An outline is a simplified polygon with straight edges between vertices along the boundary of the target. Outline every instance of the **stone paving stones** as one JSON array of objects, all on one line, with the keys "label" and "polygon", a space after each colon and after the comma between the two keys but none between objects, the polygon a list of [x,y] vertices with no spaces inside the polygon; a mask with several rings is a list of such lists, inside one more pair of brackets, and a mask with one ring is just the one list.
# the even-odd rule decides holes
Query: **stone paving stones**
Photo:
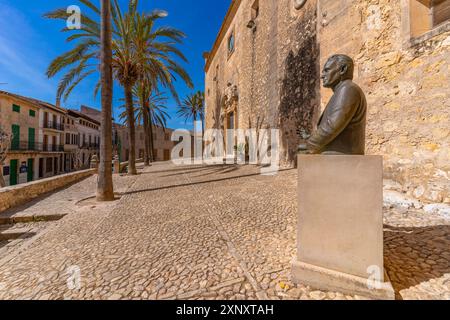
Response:
[{"label": "stone paving stones", "polygon": [[[3,253],[0,249],[0,299],[24,298],[29,299],[181,299],[203,300],[207,299],[252,300],[259,299],[318,300],[365,299],[357,296],[347,296],[337,292],[322,292],[306,286],[294,285],[290,280],[290,264],[296,253],[296,193],[297,177],[296,170],[285,170],[274,176],[262,176],[255,166],[203,166],[181,167],[163,162],[144,169],[137,177],[115,177],[116,188],[122,195],[120,200],[105,205],[86,200],[95,193],[95,179],[90,178],[46,198],[23,210],[32,212],[45,207],[50,211],[61,212],[62,202],[66,216],[38,234],[27,246]],[[402,210],[395,207],[385,207],[385,265],[400,299],[449,299],[450,271],[450,221],[448,217],[415,209]]]}]

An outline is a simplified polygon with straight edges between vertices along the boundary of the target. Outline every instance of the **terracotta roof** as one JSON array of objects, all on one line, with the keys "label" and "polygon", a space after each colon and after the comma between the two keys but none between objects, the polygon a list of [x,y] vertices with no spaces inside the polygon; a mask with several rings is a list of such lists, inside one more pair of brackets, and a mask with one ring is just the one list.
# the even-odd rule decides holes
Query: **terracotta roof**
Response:
[{"label": "terracotta roof", "polygon": [[59,112],[65,114],[68,112],[64,109],[55,105],[36,99],[28,97],[23,96],[16,94],[0,90],[0,94],[1,94],[15,98],[19,99],[34,105],[38,107],[42,107],[51,109],[57,112]]},{"label": "terracotta roof", "polygon": [[69,109],[68,111],[67,109],[68,115],[75,117],[82,118],[95,124],[100,125],[102,124],[98,121],[78,111]]}]

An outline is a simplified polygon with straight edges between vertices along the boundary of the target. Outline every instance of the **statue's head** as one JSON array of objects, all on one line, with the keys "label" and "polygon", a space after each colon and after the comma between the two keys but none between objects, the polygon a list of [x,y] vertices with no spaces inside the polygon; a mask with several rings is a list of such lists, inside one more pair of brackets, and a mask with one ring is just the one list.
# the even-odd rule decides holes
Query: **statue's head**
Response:
[{"label": "statue's head", "polygon": [[321,78],[323,81],[323,86],[327,88],[333,88],[337,86],[341,82],[345,80],[353,80],[354,64],[353,59],[346,55],[338,54],[330,57],[326,63],[323,69]]}]

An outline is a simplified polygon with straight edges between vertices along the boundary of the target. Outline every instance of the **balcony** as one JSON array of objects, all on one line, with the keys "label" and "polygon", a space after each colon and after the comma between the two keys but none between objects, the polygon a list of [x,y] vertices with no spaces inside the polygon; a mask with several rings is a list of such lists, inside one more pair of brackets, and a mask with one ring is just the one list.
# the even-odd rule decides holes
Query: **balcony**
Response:
[{"label": "balcony", "polygon": [[17,142],[13,141],[11,145],[10,151],[15,152],[19,152],[17,151],[24,152],[63,152],[64,150],[64,146],[62,145],[45,145],[42,143],[33,142],[29,141],[23,141]]},{"label": "balcony", "polygon": [[86,142],[82,143],[82,144],[80,148],[85,149],[91,149],[98,150],[100,147],[101,146],[97,143],[89,143]]},{"label": "balcony", "polygon": [[42,143],[38,143],[29,141],[19,141],[21,142],[12,141],[10,151],[42,151],[43,145]]},{"label": "balcony", "polygon": [[64,150],[64,145],[44,145],[42,151],[47,152],[63,152]]},{"label": "balcony", "polygon": [[49,129],[51,129],[59,131],[64,131],[64,124],[59,123],[51,121],[44,121],[44,128]]}]

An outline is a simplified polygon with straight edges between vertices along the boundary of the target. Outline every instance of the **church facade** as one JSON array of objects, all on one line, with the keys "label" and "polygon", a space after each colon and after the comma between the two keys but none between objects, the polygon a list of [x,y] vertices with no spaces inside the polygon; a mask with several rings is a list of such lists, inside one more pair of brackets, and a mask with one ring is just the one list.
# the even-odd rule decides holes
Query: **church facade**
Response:
[{"label": "church facade", "polygon": [[328,57],[336,53],[348,54],[355,60],[355,81],[365,91],[368,101],[367,153],[384,155],[386,178],[400,183],[405,192],[417,198],[435,202],[450,202],[448,183],[450,176],[450,38],[450,0],[382,0],[376,1],[356,0],[233,0],[211,51],[205,54],[206,128],[225,129],[280,129],[280,161],[282,165],[295,165],[297,145],[301,142],[296,129],[312,130],[332,94],[330,90],[321,88],[320,71]]}]

